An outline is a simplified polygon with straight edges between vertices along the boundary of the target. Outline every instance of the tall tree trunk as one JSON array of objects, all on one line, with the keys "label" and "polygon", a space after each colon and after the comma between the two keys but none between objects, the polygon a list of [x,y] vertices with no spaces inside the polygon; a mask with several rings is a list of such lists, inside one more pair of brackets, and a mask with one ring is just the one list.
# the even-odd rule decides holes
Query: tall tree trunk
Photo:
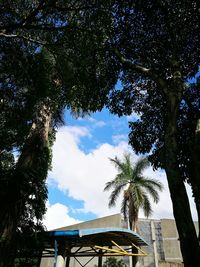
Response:
[{"label": "tall tree trunk", "polygon": [[[190,173],[191,177],[190,181],[192,189],[193,195],[195,201],[198,218],[199,232],[200,230],[200,119],[198,119],[197,122],[195,133],[195,138],[191,153],[191,160]],[[199,235],[199,243],[200,241],[200,233]]]},{"label": "tall tree trunk", "polygon": [[174,216],[175,218],[180,240],[180,244],[185,267],[196,267],[200,266],[200,254],[199,245],[192,218],[190,208],[189,202],[184,184],[184,183],[181,177],[177,160],[178,151],[177,146],[177,127],[178,111],[180,102],[180,98],[178,94],[174,88],[174,90],[170,90],[166,96],[167,98],[167,121],[165,133],[165,150],[164,154],[165,162],[165,169],[167,177],[171,198],[172,200]]},{"label": "tall tree trunk", "polygon": [[[4,202],[0,204],[1,206],[0,219],[1,223],[0,232],[1,236],[0,259],[0,267],[12,267],[13,265],[15,246],[15,241],[16,231],[20,220],[23,215],[23,211],[28,197],[29,197],[29,191],[26,190],[29,186],[30,180],[34,180],[34,177],[38,179],[38,175],[43,175],[42,179],[45,179],[47,174],[48,168],[49,155],[48,142],[48,137],[51,127],[51,122],[52,116],[50,108],[41,102],[40,109],[37,113],[35,121],[32,125],[29,135],[26,140],[19,158],[9,186],[9,191],[7,197]],[[43,173],[39,172],[42,167],[43,169]]]}]

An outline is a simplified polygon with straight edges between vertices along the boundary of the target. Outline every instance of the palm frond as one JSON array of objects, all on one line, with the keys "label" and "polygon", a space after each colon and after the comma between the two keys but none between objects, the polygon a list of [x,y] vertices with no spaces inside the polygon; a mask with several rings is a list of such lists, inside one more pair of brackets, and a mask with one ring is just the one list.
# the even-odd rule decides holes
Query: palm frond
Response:
[{"label": "palm frond", "polygon": [[129,154],[125,154],[123,159],[121,161],[119,158],[115,157],[114,159],[110,158],[109,159],[114,165],[117,169],[119,173],[123,173],[125,175],[130,178],[132,172],[132,168],[130,159],[130,155]]},{"label": "palm frond", "polygon": [[116,205],[116,201],[119,196],[119,195],[126,184],[123,183],[117,186],[116,187],[111,193],[109,200],[109,204],[108,202],[109,207],[112,207]]},{"label": "palm frond", "polygon": [[133,168],[131,160],[131,156],[130,153],[128,153],[124,155],[124,164],[126,168],[127,174],[129,174],[130,177],[132,174]]},{"label": "palm frond", "polygon": [[115,184],[115,179],[114,179],[111,181],[107,182],[105,187],[104,190],[104,191],[108,191],[109,190],[113,187],[114,187],[116,183]]},{"label": "palm frond", "polygon": [[158,180],[145,177],[142,177],[143,180],[144,178],[145,184],[149,184],[151,186],[156,188],[157,190],[162,191],[163,189],[164,188],[162,183]]},{"label": "palm frond", "polygon": [[143,203],[142,207],[144,212],[145,217],[149,218],[148,217],[152,214],[152,211],[153,213],[150,201],[147,195],[145,194],[143,194]]},{"label": "palm frond", "polygon": [[122,200],[121,207],[121,213],[123,214],[124,218],[124,219],[127,223],[128,219],[128,212],[129,204],[129,200],[124,191],[124,196]]},{"label": "palm frond", "polygon": [[156,203],[158,203],[159,199],[159,195],[157,189],[156,191],[153,187],[149,186],[146,186],[146,190],[148,194],[149,192],[150,197],[152,197],[153,201]]},{"label": "palm frond", "polygon": [[123,162],[118,158],[117,157],[113,158],[109,158],[109,159],[114,165],[116,167],[118,171],[122,171],[123,169],[123,164],[124,166]]},{"label": "palm frond", "polygon": [[135,208],[139,209],[141,205],[141,204],[143,201],[143,191],[141,187],[136,184],[135,183],[134,188],[132,184],[129,188],[129,189],[131,193],[131,199],[133,203],[134,201],[134,204]]},{"label": "palm frond", "polygon": [[122,173],[118,173],[120,174],[117,174],[115,178],[112,180],[106,183],[106,185],[104,189],[104,191],[110,190],[111,188],[115,188],[117,186],[122,184],[122,182],[125,186],[128,182],[127,181],[127,177]]},{"label": "palm frond", "polygon": [[140,176],[143,171],[148,167],[149,167],[150,164],[147,158],[140,158],[135,164],[134,168],[133,169],[133,176],[136,177]]},{"label": "palm frond", "polygon": [[158,191],[162,191],[163,190],[163,186],[160,182],[160,181],[152,179],[144,178],[146,177],[141,177],[140,181],[142,186],[146,191],[153,199],[154,202],[157,203],[158,203],[159,199],[159,196]]}]

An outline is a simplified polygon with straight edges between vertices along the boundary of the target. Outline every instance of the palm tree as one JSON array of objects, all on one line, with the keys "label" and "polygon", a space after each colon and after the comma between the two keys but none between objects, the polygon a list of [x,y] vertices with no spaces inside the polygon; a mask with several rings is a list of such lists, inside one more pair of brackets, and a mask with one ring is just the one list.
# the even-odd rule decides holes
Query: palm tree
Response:
[{"label": "palm tree", "polygon": [[163,188],[162,184],[157,180],[148,178],[143,176],[143,172],[150,164],[147,158],[141,158],[133,165],[130,154],[124,154],[123,160],[121,160],[116,157],[114,159],[110,158],[110,161],[117,167],[118,173],[114,179],[106,183],[104,190],[105,191],[113,189],[110,196],[109,203],[109,207],[115,206],[117,199],[123,190],[123,198],[121,206],[121,213],[123,214],[125,221],[129,221],[130,229],[136,231],[137,227],[139,209],[143,210],[146,217],[150,216],[152,212],[152,209],[149,196],[157,203],[159,199],[158,191],[161,191]]}]

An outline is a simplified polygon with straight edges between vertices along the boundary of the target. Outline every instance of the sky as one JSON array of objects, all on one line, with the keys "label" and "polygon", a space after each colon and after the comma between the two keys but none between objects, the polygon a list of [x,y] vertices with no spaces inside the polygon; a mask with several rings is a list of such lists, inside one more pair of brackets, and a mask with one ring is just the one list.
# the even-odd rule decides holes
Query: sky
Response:
[{"label": "sky", "polygon": [[[115,208],[108,208],[108,201],[110,192],[103,192],[105,184],[116,176],[117,171],[108,158],[120,157],[121,159],[125,152],[131,152],[133,163],[139,158],[128,144],[128,136],[129,130],[128,125],[128,121],[136,120],[137,116],[133,114],[130,116],[119,117],[112,115],[105,109],[101,112],[95,113],[89,117],[75,119],[71,115],[69,111],[65,111],[64,116],[65,125],[57,129],[56,140],[53,147],[52,171],[49,171],[47,182],[49,195],[47,205],[47,211],[44,219],[44,223],[49,230],[113,214],[120,213],[120,197]],[[144,173],[147,177],[154,178],[162,182],[164,186],[164,190],[160,194],[160,200],[158,204],[152,204],[153,208],[153,213],[151,217],[155,219],[166,218],[173,218],[172,207],[165,174],[163,170],[153,171],[150,166]],[[196,219],[195,208],[189,187],[187,188],[190,198],[192,214],[194,219]],[[140,212],[139,217],[144,218],[143,212]]]}]

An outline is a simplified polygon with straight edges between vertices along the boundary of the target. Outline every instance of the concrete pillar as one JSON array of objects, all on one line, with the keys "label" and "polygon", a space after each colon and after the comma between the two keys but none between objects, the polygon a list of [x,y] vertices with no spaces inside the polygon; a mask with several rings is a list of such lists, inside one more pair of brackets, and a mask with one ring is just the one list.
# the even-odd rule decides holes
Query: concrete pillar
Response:
[{"label": "concrete pillar", "polygon": [[62,255],[59,255],[57,256],[56,267],[65,267],[65,259]]},{"label": "concrete pillar", "polygon": [[156,243],[156,239],[155,226],[153,221],[151,221],[151,229],[152,237],[153,247],[154,255],[155,267],[158,267],[158,255]]}]

